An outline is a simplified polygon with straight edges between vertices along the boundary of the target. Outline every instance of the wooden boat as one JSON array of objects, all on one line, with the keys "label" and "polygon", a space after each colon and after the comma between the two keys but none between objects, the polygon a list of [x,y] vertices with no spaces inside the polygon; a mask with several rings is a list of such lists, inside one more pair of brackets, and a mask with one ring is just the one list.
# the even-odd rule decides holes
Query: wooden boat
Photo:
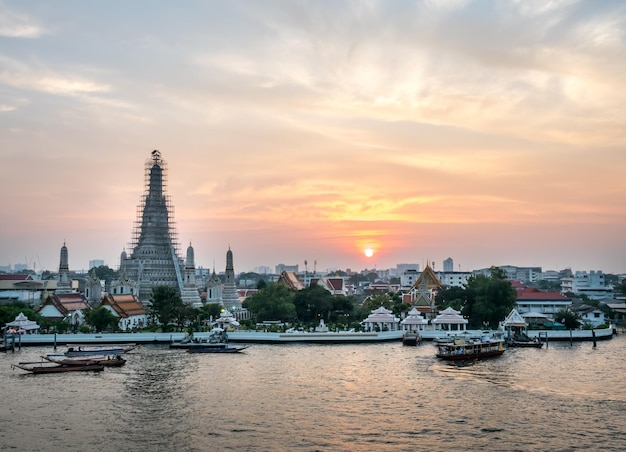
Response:
[{"label": "wooden boat", "polygon": [[106,367],[120,367],[126,364],[126,360],[119,355],[94,355],[74,357],[68,357],[64,355],[49,354],[41,357],[50,362],[66,365],[86,365],[92,363],[101,364]]},{"label": "wooden boat", "polygon": [[505,351],[504,344],[504,339],[484,337],[483,338],[466,340],[462,339],[456,339],[451,342],[437,344],[437,352],[436,356],[441,359],[455,361],[460,360],[479,359],[498,356],[502,355]]},{"label": "wooden boat", "polygon": [[94,371],[96,372],[104,370],[104,366],[102,364],[94,363],[75,365],[67,365],[45,361],[39,361],[37,362],[22,362],[12,365],[13,369],[18,368],[35,374],[56,373],[90,371]]},{"label": "wooden boat", "polygon": [[402,339],[402,343],[403,345],[412,346],[416,346],[420,344],[421,343],[421,339],[418,332],[407,332],[403,334]]},{"label": "wooden boat", "polygon": [[98,348],[83,348],[82,346],[74,347],[69,347],[65,354],[67,356],[77,356],[100,355],[120,355],[129,352],[133,350],[138,347],[135,345],[128,346],[122,347]]},{"label": "wooden boat", "polygon": [[188,353],[237,353],[245,350],[249,346],[235,347],[229,346],[225,343],[216,343],[210,344],[195,344],[189,347],[187,350]]},{"label": "wooden boat", "polygon": [[542,348],[544,343],[538,337],[534,338],[529,338],[526,334],[522,332],[518,332],[511,335],[507,340],[507,346],[510,347]]}]

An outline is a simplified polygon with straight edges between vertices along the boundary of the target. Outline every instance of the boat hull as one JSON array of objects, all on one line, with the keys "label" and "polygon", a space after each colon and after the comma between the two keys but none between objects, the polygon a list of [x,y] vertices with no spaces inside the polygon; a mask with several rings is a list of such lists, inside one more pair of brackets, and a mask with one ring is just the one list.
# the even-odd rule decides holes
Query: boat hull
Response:
[{"label": "boat hull", "polygon": [[245,346],[243,347],[211,346],[194,346],[196,347],[191,347],[187,349],[188,353],[239,353],[249,347]]},{"label": "boat hull", "polygon": [[71,372],[85,372],[83,371],[97,372],[105,370],[102,364],[72,365],[68,365],[46,362],[38,362],[36,363],[20,363],[12,365],[14,368],[18,368],[36,374],[62,373]]},{"label": "boat hull", "polygon": [[504,350],[496,350],[494,351],[478,353],[458,354],[451,355],[449,354],[437,354],[437,358],[439,358],[443,360],[452,361],[472,360],[490,358],[500,356],[504,353]]}]

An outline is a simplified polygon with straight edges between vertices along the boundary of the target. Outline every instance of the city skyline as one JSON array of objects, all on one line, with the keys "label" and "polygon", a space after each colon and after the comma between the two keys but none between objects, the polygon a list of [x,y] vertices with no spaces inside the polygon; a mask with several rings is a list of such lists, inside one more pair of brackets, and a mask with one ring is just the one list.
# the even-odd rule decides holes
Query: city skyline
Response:
[{"label": "city skyline", "polygon": [[121,252],[127,250],[144,185],[143,164],[153,149],[160,150],[168,164],[168,192],[173,204],[182,258],[189,243],[194,246],[197,267],[224,269],[228,247],[233,250],[235,272],[280,264],[339,269],[391,268],[400,263],[436,262],[439,271],[449,256],[462,271],[500,265],[626,273],[624,149],[626,78],[626,6],[616,1],[509,2],[436,0],[409,2],[186,2],[185,7],[160,1],[138,1],[128,5],[61,2],[53,3],[0,3],[0,128],[0,194],[4,213],[0,239],[0,264],[34,263],[38,269],[58,270],[60,246],[67,243],[71,269],[84,269],[90,260],[99,259],[117,269]]}]

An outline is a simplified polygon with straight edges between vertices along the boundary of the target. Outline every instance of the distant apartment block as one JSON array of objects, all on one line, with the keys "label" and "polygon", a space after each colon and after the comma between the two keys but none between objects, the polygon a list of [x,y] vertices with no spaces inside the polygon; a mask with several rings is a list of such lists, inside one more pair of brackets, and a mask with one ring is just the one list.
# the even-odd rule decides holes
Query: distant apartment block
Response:
[{"label": "distant apartment block", "polygon": [[605,284],[605,276],[602,271],[576,271],[572,277],[566,277],[561,280],[561,292],[564,293],[570,292],[579,295],[585,295],[590,299],[594,300],[609,299],[613,299],[613,287]]},{"label": "distant apartment block", "polygon": [[94,259],[96,260],[89,260],[89,269],[100,267],[105,265],[104,260],[98,259]]},{"label": "distant apartment block", "polygon": [[441,280],[442,284],[448,287],[457,287],[464,288],[467,284],[468,278],[474,274],[471,272],[457,272],[451,271],[449,272],[445,271],[443,272],[435,272],[436,276]]},{"label": "distant apartment block", "polygon": [[294,265],[291,265],[279,264],[275,266],[275,273],[279,275],[283,272],[291,272],[298,273],[298,268],[299,268],[298,264]]},{"label": "distant apartment block", "polygon": [[453,259],[449,257],[443,261],[443,272],[453,272],[454,270],[454,264]]},{"label": "distant apartment block", "polygon": [[266,275],[271,273],[271,268],[268,266],[259,266],[253,268],[253,272],[260,274]]},{"label": "distant apartment block", "polygon": [[403,288],[407,288],[412,287],[417,280],[421,274],[418,269],[410,268],[400,274],[400,286]]},{"label": "distant apartment block", "polygon": [[[521,281],[525,283],[536,282],[542,279],[542,267],[522,267],[505,265],[503,266],[497,266],[507,274],[507,279]],[[479,270],[475,270],[474,273],[489,276],[491,272],[490,268],[484,268]]]}]

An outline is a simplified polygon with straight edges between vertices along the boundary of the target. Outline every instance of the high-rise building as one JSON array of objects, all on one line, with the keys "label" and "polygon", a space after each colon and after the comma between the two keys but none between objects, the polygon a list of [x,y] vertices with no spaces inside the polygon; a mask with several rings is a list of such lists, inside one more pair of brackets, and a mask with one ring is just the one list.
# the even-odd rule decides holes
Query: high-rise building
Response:
[{"label": "high-rise building", "polygon": [[443,261],[443,271],[446,272],[453,272],[454,270],[454,263],[452,258],[450,257]]},{"label": "high-rise building", "polygon": [[138,207],[130,249],[130,254],[121,265],[129,279],[136,281],[138,288],[138,297],[143,302],[149,301],[154,287],[165,285],[174,288],[182,295],[184,288],[183,276],[184,268],[184,261],[179,257],[177,235],[173,218],[173,208],[170,198],[166,193],[167,181],[167,167],[158,150],[153,150],[145,165],[145,192]]}]

